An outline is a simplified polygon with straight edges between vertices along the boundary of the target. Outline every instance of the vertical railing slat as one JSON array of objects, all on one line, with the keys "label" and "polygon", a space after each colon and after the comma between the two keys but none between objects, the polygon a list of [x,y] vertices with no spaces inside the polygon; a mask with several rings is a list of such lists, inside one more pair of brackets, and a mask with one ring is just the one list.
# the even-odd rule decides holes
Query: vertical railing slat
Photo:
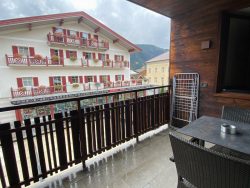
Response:
[{"label": "vertical railing slat", "polygon": [[21,187],[19,186],[18,185],[20,180],[19,177],[16,159],[13,142],[12,137],[10,130],[10,123],[6,123],[4,124],[0,124],[0,132],[4,132],[4,134],[1,134],[0,137],[1,144],[3,156],[7,173],[8,178],[10,186],[13,187]]},{"label": "vertical railing slat", "polygon": [[86,108],[86,119],[87,129],[88,143],[88,147],[89,155],[91,156],[93,155],[92,140],[92,130],[91,126],[92,128],[90,113],[90,108]]},{"label": "vertical railing slat", "polygon": [[129,140],[131,136],[131,115],[130,115],[131,113],[130,100],[126,100],[128,101],[125,101],[125,111],[126,127],[126,140]]},{"label": "vertical railing slat", "polygon": [[116,133],[117,135],[116,128],[115,113],[115,108],[114,110],[115,106],[115,103],[111,103],[111,125],[112,139],[112,144],[116,144]]},{"label": "vertical railing slat", "polygon": [[105,112],[104,110],[105,120],[105,130],[106,136],[105,134],[106,141],[106,145],[107,149],[110,149],[111,147],[111,136],[110,121],[110,111],[109,104],[105,104],[104,106]]},{"label": "vertical railing slat", "polygon": [[37,161],[36,158],[35,147],[33,137],[33,131],[31,127],[31,123],[30,119],[25,119],[24,122],[25,123],[27,139],[28,143],[28,147],[30,158],[32,171],[34,179],[34,182],[37,182],[39,180],[38,175]]},{"label": "vertical railing slat", "polygon": [[124,142],[125,142],[125,119],[124,110],[125,106],[124,103],[125,105],[124,101],[120,101],[121,111],[121,141]]},{"label": "vertical railing slat", "polygon": [[[68,154],[70,163],[72,160],[72,154],[71,143],[70,132],[69,121],[68,112],[63,113],[65,114],[66,131],[67,142]],[[70,164],[71,167],[73,164]]]},{"label": "vertical railing slat", "polygon": [[92,137],[92,141],[93,151],[96,152],[96,131],[95,126],[96,128],[95,118],[94,107],[92,107],[91,110],[92,114],[91,112],[91,122],[92,126],[91,127]]},{"label": "vertical railing slat", "polygon": [[[23,177],[25,183],[25,187],[26,186],[30,184],[29,178],[29,175],[27,163],[27,156],[25,151],[24,140],[22,132],[22,130],[17,130],[16,133],[16,139],[18,147],[18,148],[20,159],[22,169]],[[17,129],[21,128],[21,122],[19,121],[15,121],[14,124],[15,128]]]},{"label": "vertical railing slat", "polygon": [[41,125],[39,125],[40,123],[40,117],[35,117],[37,118],[34,118],[35,125],[36,135],[37,142],[38,152],[40,163],[42,175],[43,178],[46,178],[47,176],[46,170],[46,166],[44,154],[44,150],[42,138],[41,131]]},{"label": "vertical railing slat", "polygon": [[53,116],[55,116],[55,121],[56,119],[55,125],[57,141],[58,154],[60,167],[60,170],[63,170],[67,168],[67,158],[66,147],[64,131],[64,124],[63,117],[62,113],[57,113]]},{"label": "vertical railing slat", "polygon": [[98,106],[96,106],[95,109],[96,113],[95,111],[96,123],[96,128],[97,136],[96,134],[97,138],[97,149],[98,153],[101,153],[101,130],[100,123],[101,125],[100,120],[100,113],[101,115],[100,111],[100,107]]}]

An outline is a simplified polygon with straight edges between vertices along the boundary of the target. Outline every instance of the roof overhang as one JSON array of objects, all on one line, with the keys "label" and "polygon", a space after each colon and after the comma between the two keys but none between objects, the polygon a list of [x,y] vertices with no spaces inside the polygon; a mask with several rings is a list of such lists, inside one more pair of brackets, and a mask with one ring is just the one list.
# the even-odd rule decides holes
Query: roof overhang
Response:
[{"label": "roof overhang", "polygon": [[26,28],[30,30],[32,29],[32,27],[40,26],[44,25],[55,24],[59,26],[66,22],[74,21],[79,24],[83,23],[87,25],[94,30],[94,32],[103,34],[103,35],[107,37],[113,41],[117,41],[120,45],[126,48],[127,48],[130,53],[134,52],[138,52],[142,50],[137,46],[120,35],[109,28],[99,21],[82,11],[78,12],[76,12],[57,14],[46,15],[21,18],[12,19],[6,20],[0,20],[0,31],[3,31],[15,29]]}]

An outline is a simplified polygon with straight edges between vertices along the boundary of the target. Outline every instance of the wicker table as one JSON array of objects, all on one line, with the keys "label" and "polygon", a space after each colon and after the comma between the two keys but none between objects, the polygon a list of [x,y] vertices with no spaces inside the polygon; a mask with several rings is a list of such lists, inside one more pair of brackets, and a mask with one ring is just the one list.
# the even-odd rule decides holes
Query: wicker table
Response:
[{"label": "wicker table", "polygon": [[[239,152],[244,153],[242,154],[250,155],[250,124],[241,123],[212,117],[204,116],[203,116],[198,119],[192,122],[188,125],[180,129],[176,130],[177,132],[208,142]],[[220,129],[221,129],[220,125],[224,123],[232,124],[237,127],[237,134],[233,135],[227,134],[222,134]]]}]

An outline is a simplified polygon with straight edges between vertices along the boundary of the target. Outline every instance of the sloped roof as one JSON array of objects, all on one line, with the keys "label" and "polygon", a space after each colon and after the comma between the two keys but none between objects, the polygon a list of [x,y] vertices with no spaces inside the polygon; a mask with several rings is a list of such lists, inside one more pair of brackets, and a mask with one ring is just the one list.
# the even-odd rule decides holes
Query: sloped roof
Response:
[{"label": "sloped roof", "polygon": [[168,60],[169,58],[169,52],[164,52],[166,53],[163,53],[145,62],[148,63],[158,61]]},{"label": "sloped roof", "polygon": [[80,23],[82,22],[86,24],[98,32],[101,33],[114,41],[114,43],[116,42],[123,46],[129,50],[129,52],[138,52],[142,50],[137,46],[120,35],[112,30],[96,19],[92,17],[86,13],[82,11],[78,11],[80,12],[75,12],[56,14],[45,15],[28,17],[11,19],[5,20],[0,20],[0,31],[8,30],[12,29],[25,28],[49,24],[58,24],[61,22],[72,21],[76,21],[76,23]]}]

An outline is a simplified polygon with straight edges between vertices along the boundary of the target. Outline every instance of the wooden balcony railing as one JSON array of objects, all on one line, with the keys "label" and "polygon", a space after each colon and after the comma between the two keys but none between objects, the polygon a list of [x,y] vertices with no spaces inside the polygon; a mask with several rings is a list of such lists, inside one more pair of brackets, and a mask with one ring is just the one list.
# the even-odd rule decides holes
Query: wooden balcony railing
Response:
[{"label": "wooden balcony railing", "polygon": [[53,34],[49,33],[47,36],[48,42],[50,44],[57,44],[81,47],[85,48],[103,50],[108,50],[109,48],[109,42],[105,41],[101,41],[93,39],[87,39],[76,37],[69,36],[63,35]]},{"label": "wooden balcony railing", "polygon": [[7,66],[67,66],[76,66],[87,67],[112,68],[129,68],[129,62],[127,61],[120,62],[116,62],[112,60],[106,61],[99,60],[96,64],[92,59],[78,58],[76,61],[72,62],[68,58],[64,58],[58,57],[58,60],[52,60],[52,58],[48,58],[46,55],[46,57],[42,59],[38,59],[34,57],[27,56],[21,57],[15,57],[12,55],[7,55],[6,53],[5,58],[6,56],[6,62]]},{"label": "wooden balcony railing", "polygon": [[[162,87],[145,88],[136,90],[97,95],[86,96],[77,98],[59,99],[51,101],[0,108],[0,113],[12,110],[49,105],[65,102],[73,102],[77,104],[78,108],[69,112],[67,111],[50,115],[39,117],[32,119],[26,119],[22,122],[18,121],[0,124],[0,139],[1,143],[0,148],[2,153],[0,156],[0,173],[1,187],[16,187],[27,186],[53,175],[68,168],[73,165],[81,163],[85,169],[85,161],[103,152],[108,151],[113,148],[132,139],[137,138],[141,135],[157,128],[169,122],[170,106],[169,86],[160,86]],[[131,93],[134,98],[90,107],[81,107],[81,101],[93,98],[97,98],[108,96],[112,97]],[[147,92],[147,90],[158,90],[157,94],[140,97],[140,92]],[[167,88],[165,91],[161,92],[163,88]]]},{"label": "wooden balcony railing", "polygon": [[79,84],[79,89],[75,89],[73,90],[68,88],[72,88],[72,85],[64,85],[57,87],[59,86],[48,86],[30,87],[24,87],[15,89],[11,88],[11,94],[12,98],[31,97],[44,95],[48,95],[60,93],[69,93],[77,91],[80,92],[94,90],[92,91],[103,89],[114,88],[130,86],[142,85],[142,81],[141,80],[138,80],[134,81],[121,81],[104,83],[100,83],[100,85],[98,88],[96,87],[94,82],[92,83],[85,83]]},{"label": "wooden balcony railing", "polygon": [[6,58],[6,62],[7,66],[13,65],[17,65],[34,66],[42,66],[40,65],[49,66],[53,66],[55,65],[64,66],[64,62],[63,58],[58,57],[58,61],[54,61],[50,58],[46,57],[42,59],[38,59],[34,57],[27,56],[23,57],[16,57],[9,55],[6,54],[5,56]]}]

